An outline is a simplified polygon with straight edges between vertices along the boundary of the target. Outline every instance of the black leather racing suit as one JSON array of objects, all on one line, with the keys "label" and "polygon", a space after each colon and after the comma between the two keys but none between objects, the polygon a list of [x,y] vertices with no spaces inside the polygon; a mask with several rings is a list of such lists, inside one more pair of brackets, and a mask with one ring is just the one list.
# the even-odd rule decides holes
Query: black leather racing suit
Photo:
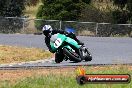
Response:
[{"label": "black leather racing suit", "polygon": [[[52,30],[51,35],[56,34],[58,33],[67,35],[67,37],[69,37],[73,39],[79,43],[81,42],[77,39],[77,38],[74,33],[69,33],[63,30]],[[50,40],[51,36],[49,34],[45,34],[46,38],[45,36],[45,42],[50,52],[54,53],[51,48],[50,44]]]}]

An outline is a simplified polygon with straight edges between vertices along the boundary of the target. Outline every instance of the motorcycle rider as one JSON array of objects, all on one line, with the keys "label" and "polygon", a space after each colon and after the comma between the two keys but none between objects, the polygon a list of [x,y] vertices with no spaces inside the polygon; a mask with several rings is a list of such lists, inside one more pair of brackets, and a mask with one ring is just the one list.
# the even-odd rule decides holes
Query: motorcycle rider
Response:
[{"label": "motorcycle rider", "polygon": [[84,43],[83,43],[77,39],[76,35],[74,33],[70,33],[63,30],[58,30],[54,29],[54,31],[50,25],[45,25],[42,30],[44,35],[45,35],[45,42],[50,52],[54,53],[51,48],[50,43],[50,41],[51,35],[59,33],[62,34],[66,35],[66,36],[71,38],[78,42],[79,45],[84,45]]}]

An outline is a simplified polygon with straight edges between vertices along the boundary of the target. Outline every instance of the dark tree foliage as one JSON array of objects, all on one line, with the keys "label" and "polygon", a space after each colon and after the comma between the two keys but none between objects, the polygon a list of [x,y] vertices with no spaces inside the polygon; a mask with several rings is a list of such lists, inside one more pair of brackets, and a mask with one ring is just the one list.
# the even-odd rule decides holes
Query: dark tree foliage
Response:
[{"label": "dark tree foliage", "polygon": [[[114,4],[114,5],[118,7],[118,9],[116,9],[116,10],[112,12],[114,20],[114,24],[115,23],[119,24],[117,23],[121,24],[132,23],[132,0],[113,0]],[[117,31],[115,32],[119,34],[119,32],[122,34],[124,33],[129,35],[130,36],[131,36],[132,30],[131,26],[130,28],[129,26],[126,30],[124,27],[122,32],[120,32],[122,30],[121,26],[118,30],[117,27],[115,31]]]},{"label": "dark tree foliage", "polygon": [[0,16],[7,17],[7,16],[10,17],[17,17],[15,16],[20,17],[23,13],[24,8],[25,10],[24,6],[25,0],[0,0]]},{"label": "dark tree foliage", "polygon": [[25,2],[27,6],[36,6],[39,2],[39,0],[26,0]]},{"label": "dark tree foliage", "polygon": [[7,0],[0,0],[0,16],[3,16],[4,11],[6,8],[7,4]]},{"label": "dark tree foliage", "polygon": [[37,18],[49,19],[64,20],[78,20],[79,16],[80,16],[81,10],[87,2],[87,4],[89,4],[91,0],[81,0],[83,1],[79,0],[42,0],[43,5],[39,8],[37,15]]},{"label": "dark tree foliage", "polygon": [[7,6],[4,14],[5,17],[17,17],[15,16],[19,17],[23,14],[24,6],[24,0],[10,0],[10,1]]},{"label": "dark tree foliage", "polygon": [[87,4],[91,3],[91,0],[82,0],[82,2],[87,3]]},{"label": "dark tree foliage", "polygon": [[113,17],[115,21],[113,22],[116,23],[132,23],[131,19],[132,17],[132,0],[113,0],[114,4],[114,5],[118,7],[119,8],[114,11],[113,12]]},{"label": "dark tree foliage", "polygon": [[[92,1],[90,0],[42,0],[43,5],[40,6],[37,13],[36,17],[39,18],[41,18],[45,20],[63,20],[61,21],[66,20],[64,21],[68,20],[72,20],[74,21],[78,20],[81,14],[81,10],[85,7],[85,5],[90,3]],[[41,28],[44,24],[43,22],[35,21],[36,22],[36,26],[38,29],[42,29]]]},{"label": "dark tree foliage", "polygon": [[132,14],[132,0],[128,0],[127,7],[127,8]]},{"label": "dark tree foliage", "polygon": [[128,0],[113,0],[114,4],[118,6],[119,8],[123,9],[127,3]]},{"label": "dark tree foliage", "polygon": [[116,10],[114,11],[113,12],[113,17],[115,20],[114,24],[115,23],[117,23],[124,24],[128,22],[126,21],[128,21],[130,17],[130,13],[129,12],[125,10],[121,11],[120,10]]},{"label": "dark tree foliage", "polygon": [[0,23],[0,32],[5,33],[15,33],[20,31],[20,30],[23,26],[23,20],[22,19],[14,18],[15,19],[12,18],[8,19],[3,17],[21,17],[23,14],[25,0],[0,0],[0,17],[1,15],[0,21],[1,25]]}]

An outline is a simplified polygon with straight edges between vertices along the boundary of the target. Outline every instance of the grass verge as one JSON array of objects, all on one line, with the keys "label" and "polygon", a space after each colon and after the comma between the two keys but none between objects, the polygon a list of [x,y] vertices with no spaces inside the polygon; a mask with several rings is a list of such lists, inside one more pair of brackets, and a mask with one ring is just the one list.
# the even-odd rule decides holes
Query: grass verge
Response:
[{"label": "grass verge", "polygon": [[10,46],[0,45],[0,64],[7,63],[15,63],[19,62],[32,61],[43,59],[51,58],[52,57],[52,53],[48,52],[50,51],[41,50],[43,49],[33,48],[28,48],[22,47]]},{"label": "grass verge", "polygon": [[[62,68],[56,69],[50,68],[52,69],[45,69],[37,70],[39,69],[33,70],[20,70],[15,73],[14,72],[16,71],[9,71],[10,73],[10,77],[7,77],[11,79],[7,79],[0,82],[2,84],[0,84],[2,88],[131,88],[132,86],[132,82],[131,82],[128,84],[89,84],[83,85],[81,86],[76,83],[76,78],[75,80],[76,74],[76,68]],[[131,75],[132,77],[132,66],[120,65],[122,66],[95,66],[85,67],[87,75],[88,74],[126,74],[126,73]],[[10,80],[12,80],[11,75],[13,75],[16,74],[17,79],[13,80],[13,82]],[[7,72],[5,71],[0,71],[0,74],[5,73]],[[20,76],[21,76],[20,73],[21,71],[23,75],[23,77],[18,77]],[[19,76],[18,74],[19,73]],[[19,81],[18,79],[19,78]]]}]

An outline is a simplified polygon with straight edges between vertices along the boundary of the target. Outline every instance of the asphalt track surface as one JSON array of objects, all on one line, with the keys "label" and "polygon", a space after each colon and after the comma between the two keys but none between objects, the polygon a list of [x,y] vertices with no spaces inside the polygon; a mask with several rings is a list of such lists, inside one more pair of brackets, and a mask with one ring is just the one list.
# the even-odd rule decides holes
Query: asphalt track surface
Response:
[{"label": "asphalt track surface", "polygon": [[[53,59],[50,59],[46,61],[41,61],[30,63],[26,63],[10,65],[0,65],[0,67],[6,66],[15,67],[36,67],[34,66],[43,67],[48,67],[63,66],[67,66],[84,65],[90,65],[111,64],[132,64],[132,38],[125,37],[121,38],[117,37],[94,37],[80,36],[76,36],[83,42],[84,42],[86,47],[88,47],[88,48],[91,53],[93,57],[93,60],[89,62],[81,61],[83,62],[76,63],[69,61],[64,61],[59,64],[56,64]],[[40,35],[26,34],[0,34],[0,45],[8,45],[17,46],[30,47],[34,47],[44,49],[48,50],[44,42],[44,35]]]}]

